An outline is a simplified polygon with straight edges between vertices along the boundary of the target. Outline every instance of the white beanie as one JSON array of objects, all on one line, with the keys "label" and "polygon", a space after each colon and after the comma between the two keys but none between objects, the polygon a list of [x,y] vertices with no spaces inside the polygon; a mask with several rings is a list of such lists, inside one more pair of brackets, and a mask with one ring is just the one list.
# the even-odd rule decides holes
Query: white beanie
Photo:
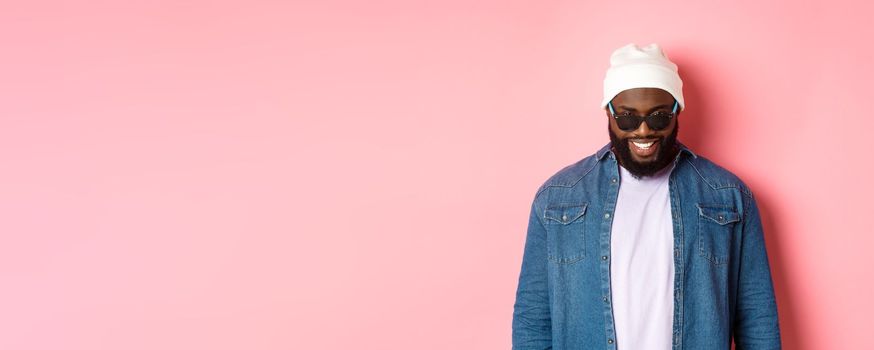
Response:
[{"label": "white beanie", "polygon": [[677,65],[669,60],[659,45],[654,43],[642,48],[632,42],[614,51],[610,58],[610,67],[607,71],[604,81],[604,94],[601,108],[605,108],[616,95],[625,90],[645,87],[662,89],[670,93],[677,101],[682,110],[684,106],[684,100],[682,92],[682,81],[679,76]]}]

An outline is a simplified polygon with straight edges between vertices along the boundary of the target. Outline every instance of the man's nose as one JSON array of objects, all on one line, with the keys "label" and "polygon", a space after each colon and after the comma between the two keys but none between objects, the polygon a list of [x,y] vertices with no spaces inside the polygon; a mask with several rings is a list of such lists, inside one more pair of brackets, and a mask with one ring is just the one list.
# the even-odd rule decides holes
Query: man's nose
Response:
[{"label": "man's nose", "polygon": [[644,121],[639,125],[638,129],[635,130],[635,134],[645,137],[646,136],[651,135],[655,133],[656,132],[649,128],[648,124]]}]

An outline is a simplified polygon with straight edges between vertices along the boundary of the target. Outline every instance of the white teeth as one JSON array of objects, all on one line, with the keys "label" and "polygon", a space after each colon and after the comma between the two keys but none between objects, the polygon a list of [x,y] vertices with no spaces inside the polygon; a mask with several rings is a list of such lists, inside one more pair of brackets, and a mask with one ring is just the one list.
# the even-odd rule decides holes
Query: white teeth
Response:
[{"label": "white teeth", "polygon": [[653,145],[654,143],[654,141],[646,143],[640,143],[631,141],[636,145],[636,146],[642,149],[647,149]]}]

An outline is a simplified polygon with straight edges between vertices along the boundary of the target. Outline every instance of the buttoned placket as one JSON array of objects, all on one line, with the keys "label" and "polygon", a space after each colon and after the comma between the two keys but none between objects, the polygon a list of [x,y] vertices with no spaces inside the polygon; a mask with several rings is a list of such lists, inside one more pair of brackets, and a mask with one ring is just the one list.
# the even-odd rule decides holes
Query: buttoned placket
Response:
[{"label": "buttoned placket", "polygon": [[604,304],[605,328],[605,337],[606,349],[615,349],[617,345],[614,320],[612,300],[610,263],[612,219],[618,199],[619,181],[619,173],[618,164],[614,154],[609,151],[610,167],[610,179],[609,187],[607,191],[607,200],[604,206],[604,210],[600,234],[600,264],[599,269],[601,273],[601,285]]},{"label": "buttoned placket", "polygon": [[682,326],[684,275],[684,258],[683,260],[684,234],[680,205],[679,191],[676,179],[678,172],[679,161],[683,152],[679,152],[674,160],[673,169],[669,177],[669,198],[672,215],[673,229],[674,253],[674,304],[672,328],[673,349],[676,350],[682,349]]},{"label": "buttoned placket", "polygon": [[[618,199],[618,192],[620,185],[618,163],[613,153],[609,152],[608,156],[611,162],[610,169],[610,183],[607,192],[607,200],[605,204],[600,236],[601,274],[601,286],[603,293],[605,324],[606,349],[615,349],[617,345],[612,301],[610,261],[612,221]],[[674,283],[674,304],[672,328],[673,350],[682,349],[682,327],[684,264],[683,257],[683,230],[679,206],[680,202],[676,179],[677,167],[682,153],[678,153],[673,161],[674,168],[669,177],[669,198],[672,215],[673,229],[675,278]]]}]

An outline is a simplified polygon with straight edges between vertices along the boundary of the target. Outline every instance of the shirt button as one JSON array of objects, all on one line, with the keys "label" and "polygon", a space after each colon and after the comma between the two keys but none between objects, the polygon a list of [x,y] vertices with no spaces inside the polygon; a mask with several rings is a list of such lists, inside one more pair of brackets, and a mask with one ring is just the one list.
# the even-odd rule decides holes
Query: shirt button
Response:
[{"label": "shirt button", "polygon": [[609,300],[610,299],[606,296],[603,298],[604,302],[608,302]]},{"label": "shirt button", "polygon": [[611,344],[613,343],[613,339],[608,339],[608,343]]},{"label": "shirt button", "polygon": [[605,213],[604,216],[605,219],[610,217],[610,214],[609,213]]},{"label": "shirt button", "polygon": [[563,215],[562,218],[563,221],[567,221],[567,215]]},{"label": "shirt button", "polygon": [[604,255],[606,256],[602,256],[602,260],[607,260],[608,258],[608,256]]},{"label": "shirt button", "polygon": [[611,182],[616,183],[617,181],[617,179],[616,178],[612,178]]}]

